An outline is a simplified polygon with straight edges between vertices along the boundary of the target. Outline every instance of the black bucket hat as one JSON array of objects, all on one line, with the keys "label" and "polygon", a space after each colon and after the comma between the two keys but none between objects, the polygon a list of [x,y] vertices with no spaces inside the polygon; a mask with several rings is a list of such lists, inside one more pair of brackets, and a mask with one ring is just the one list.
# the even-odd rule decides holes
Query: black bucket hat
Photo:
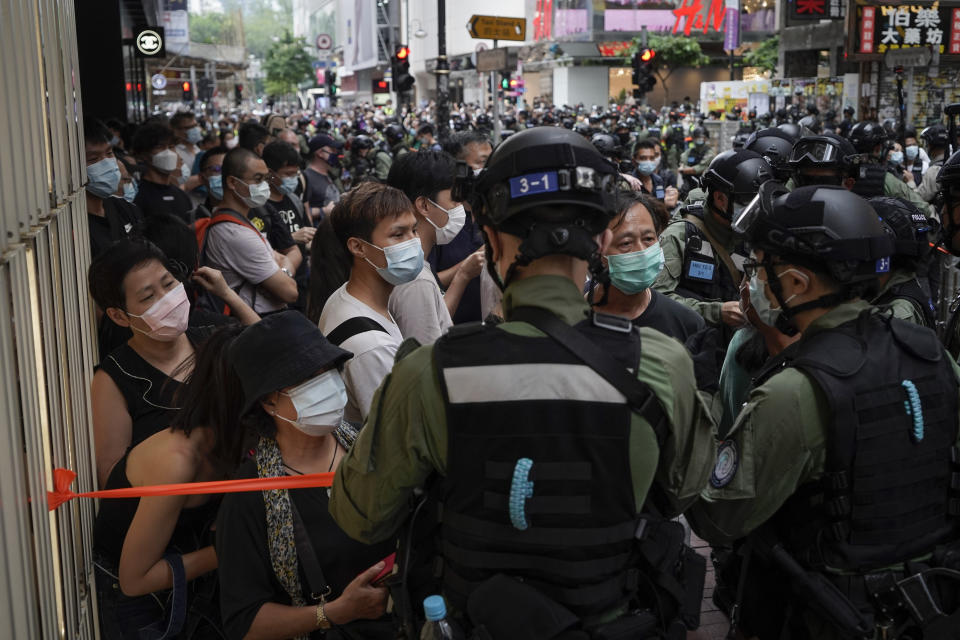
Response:
[{"label": "black bucket hat", "polygon": [[247,413],[254,404],[271,392],[295,385],[313,376],[319,369],[340,365],[354,355],[334,345],[327,340],[317,326],[299,312],[287,310],[269,316],[243,330],[230,347],[227,358],[241,380],[244,396],[242,414]]}]

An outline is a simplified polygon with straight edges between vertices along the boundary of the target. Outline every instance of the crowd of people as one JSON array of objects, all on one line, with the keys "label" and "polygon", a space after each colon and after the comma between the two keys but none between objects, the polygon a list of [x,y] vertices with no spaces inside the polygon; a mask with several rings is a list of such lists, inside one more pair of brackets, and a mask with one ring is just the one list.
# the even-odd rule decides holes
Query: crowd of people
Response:
[{"label": "crowd of people", "polygon": [[332,488],[270,489],[220,495],[168,495],[102,500],[95,522],[94,552],[102,638],[415,638],[425,597],[443,594],[448,617],[472,638],[682,638],[698,626],[706,561],[688,547],[691,530],[711,544],[717,579],[713,599],[743,638],[957,638],[960,608],[960,322],[938,323],[954,300],[941,294],[941,279],[960,243],[960,146],[941,122],[917,131],[808,111],[728,114],[744,123],[726,151],[711,143],[705,116],[685,104],[663,109],[538,106],[507,110],[498,128],[482,108],[461,105],[441,127],[429,112],[365,105],[325,112],[212,117],[179,110],[135,125],[89,119],[84,123],[91,264],[87,281],[98,317],[99,361],[91,388],[97,479],[104,489],[336,472]]}]

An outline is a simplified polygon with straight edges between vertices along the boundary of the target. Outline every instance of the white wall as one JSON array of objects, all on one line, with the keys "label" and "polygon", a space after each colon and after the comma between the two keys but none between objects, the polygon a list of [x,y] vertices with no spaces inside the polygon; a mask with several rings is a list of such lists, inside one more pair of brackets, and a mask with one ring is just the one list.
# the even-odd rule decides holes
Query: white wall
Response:
[{"label": "white wall", "polygon": [[553,104],[558,105],[568,105],[572,106],[582,102],[586,105],[596,104],[605,105],[608,101],[609,81],[608,70],[604,67],[559,67],[553,69]]}]

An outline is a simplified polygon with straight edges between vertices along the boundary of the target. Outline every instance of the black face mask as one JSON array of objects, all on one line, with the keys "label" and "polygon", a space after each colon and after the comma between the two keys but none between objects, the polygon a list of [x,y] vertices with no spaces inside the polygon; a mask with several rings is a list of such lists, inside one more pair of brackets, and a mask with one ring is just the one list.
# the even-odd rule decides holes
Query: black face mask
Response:
[{"label": "black face mask", "polygon": [[624,145],[628,144],[630,140],[630,135],[629,131],[624,133],[618,133],[616,134],[621,144]]},{"label": "black face mask", "polygon": [[839,175],[823,176],[816,176],[801,174],[795,175],[795,180],[797,187],[812,186],[841,186],[843,181],[843,177]]}]

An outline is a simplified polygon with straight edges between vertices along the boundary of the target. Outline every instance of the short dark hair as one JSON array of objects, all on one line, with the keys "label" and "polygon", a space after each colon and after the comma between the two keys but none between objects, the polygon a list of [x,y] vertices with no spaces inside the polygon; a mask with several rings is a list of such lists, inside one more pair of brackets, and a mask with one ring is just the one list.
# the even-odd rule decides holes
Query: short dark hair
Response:
[{"label": "short dark hair", "polygon": [[641,149],[649,149],[654,150],[660,145],[648,138],[644,138],[637,141],[635,145],[634,152],[634,156]]},{"label": "short dark hair", "polygon": [[204,171],[212,161],[212,157],[218,155],[227,154],[230,150],[223,146],[217,146],[208,150],[202,155],[199,168],[200,171]]},{"label": "short dark hair", "polygon": [[138,155],[147,154],[153,149],[161,146],[166,147],[175,142],[175,137],[171,128],[165,124],[158,122],[153,122],[144,125],[139,128],[133,137],[133,154]]},{"label": "short dark hair", "polygon": [[196,117],[194,113],[187,111],[177,111],[170,119],[170,124],[171,128],[177,128],[184,122],[190,120],[196,120]]},{"label": "short dark hair", "polygon": [[166,266],[167,258],[157,246],[146,240],[137,239],[135,240],[122,240],[113,244],[92,260],[88,273],[88,285],[91,295],[98,306],[104,311],[109,308],[125,309],[126,299],[123,287],[123,281],[129,272],[151,261],[155,260]]},{"label": "short dark hair", "polygon": [[378,223],[388,217],[396,217],[413,210],[411,202],[403,192],[391,186],[370,181],[362,183],[342,196],[329,215],[319,226],[311,246],[311,274],[309,287],[307,317],[317,322],[328,297],[348,280],[354,259],[347,249],[347,240],[353,236],[369,242]]},{"label": "short dark hair", "polygon": [[221,172],[224,181],[231,176],[242,180],[245,173],[250,162],[260,158],[254,152],[243,147],[238,146],[227,153],[224,158]]},{"label": "short dark hair", "polygon": [[166,266],[177,279],[185,283],[198,265],[198,250],[194,231],[181,219],[169,214],[154,214],[147,217],[140,227],[139,235],[161,251],[166,257]]},{"label": "short dark hair", "polygon": [[480,131],[472,130],[466,130],[454,133],[447,141],[443,143],[443,150],[458,160],[462,160],[466,153],[468,144],[485,144],[494,147],[489,137]]},{"label": "short dark hair", "polygon": [[622,190],[617,193],[617,211],[612,228],[617,228],[623,221],[628,210],[637,204],[641,204],[650,214],[657,236],[661,234],[669,222],[670,213],[665,204],[649,195],[639,192]]},{"label": "short dark hair", "polygon": [[435,135],[435,127],[429,123],[425,123],[419,127],[417,131],[417,135],[428,134]]},{"label": "short dark hair", "polygon": [[287,166],[300,166],[301,160],[299,152],[286,142],[280,141],[274,141],[264,147],[262,158],[269,169],[276,171]]},{"label": "short dark hair", "polygon": [[84,144],[102,144],[109,143],[112,138],[112,135],[105,125],[99,120],[94,118],[86,117],[83,121]]},{"label": "short dark hair", "polygon": [[456,166],[455,159],[446,152],[425,150],[405,154],[393,162],[387,178],[387,184],[403,191],[411,202],[422,196],[435,200],[438,192],[452,188]]},{"label": "short dark hair", "polygon": [[248,122],[241,125],[238,130],[238,147],[252,151],[260,144],[270,137],[270,133],[265,127],[258,123],[254,122]]}]

